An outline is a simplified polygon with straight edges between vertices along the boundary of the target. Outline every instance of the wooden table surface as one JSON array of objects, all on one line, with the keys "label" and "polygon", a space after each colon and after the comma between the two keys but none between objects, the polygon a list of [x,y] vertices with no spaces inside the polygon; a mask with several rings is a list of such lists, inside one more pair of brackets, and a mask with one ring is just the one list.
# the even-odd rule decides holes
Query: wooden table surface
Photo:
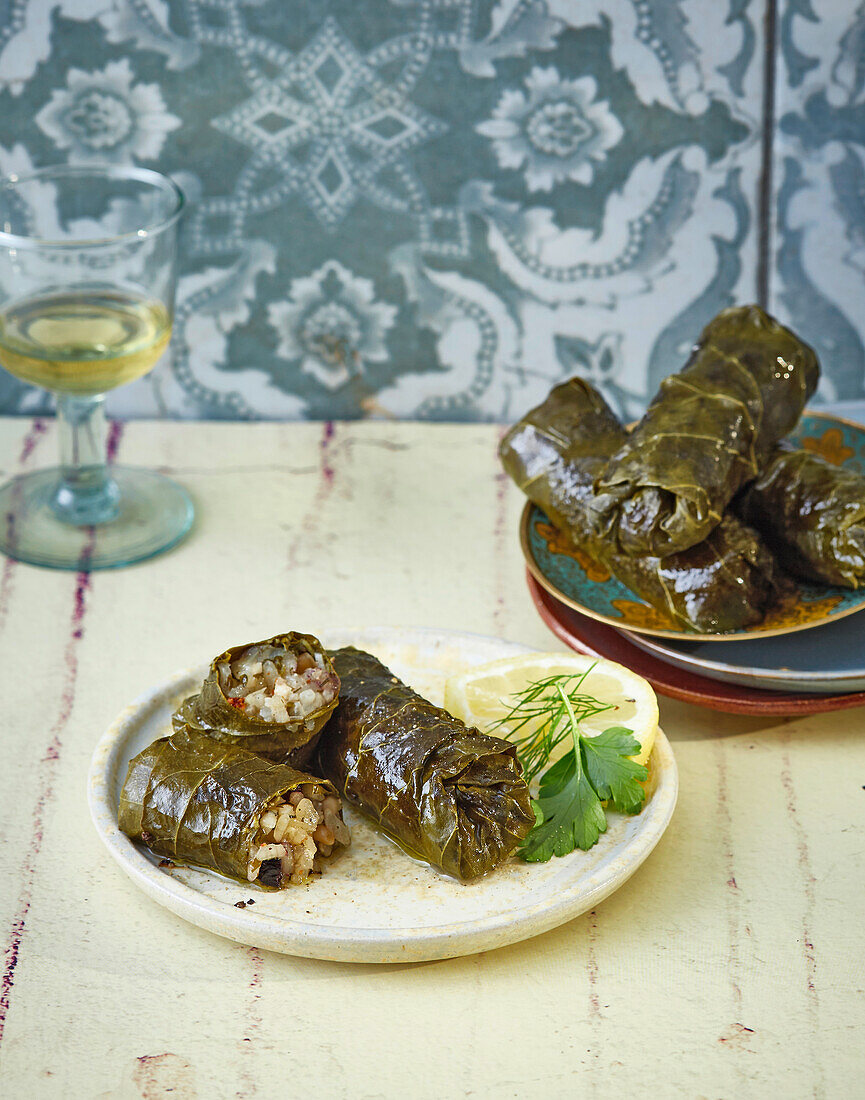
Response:
[{"label": "wooden table surface", "polygon": [[[865,995],[865,709],[791,721],[732,717],[662,700],[661,717],[681,770],[679,805],[664,839],[639,872],[595,911],[542,936],[502,950],[445,962],[367,967],[297,959],[239,946],[190,926],[139,893],[107,856],[88,817],[84,778],[95,742],[119,710],[150,685],[233,644],[288,628],[312,631],[352,625],[418,625],[484,632],[549,650],[562,648],[539,621],[526,592],[517,535],[522,498],[496,467],[497,427],[400,424],[215,424],[136,422],[116,429],[119,461],[168,470],[191,490],[199,511],[188,541],[164,557],[121,571],[75,576],[0,561],[0,642],[6,679],[0,809],[0,933],[5,951],[0,1008],[0,1096],[114,1098],[272,1097],[311,1089],[316,1097],[575,1097],[579,1096],[830,1097],[863,1095]],[[53,421],[4,420],[0,440],[2,476],[52,463],[57,449]]]}]

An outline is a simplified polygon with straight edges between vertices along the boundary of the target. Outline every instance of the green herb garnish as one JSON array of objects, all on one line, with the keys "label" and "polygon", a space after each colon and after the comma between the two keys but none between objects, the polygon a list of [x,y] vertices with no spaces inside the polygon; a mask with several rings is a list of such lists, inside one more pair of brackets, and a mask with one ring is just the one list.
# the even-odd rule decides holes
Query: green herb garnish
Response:
[{"label": "green herb garnish", "polygon": [[[615,708],[615,704],[602,702],[580,690],[586,678],[596,665],[592,664],[584,673],[553,675],[534,682],[513,696],[516,702],[507,714],[490,727],[490,732],[506,728],[508,739],[515,743],[526,781],[530,783],[547,764],[556,748],[564,739],[572,736],[570,725]],[[515,736],[528,728],[528,732]]]},{"label": "green herb garnish", "polygon": [[[640,744],[626,727],[613,725],[594,737],[581,734],[580,721],[614,708],[580,690],[593,665],[582,674],[552,676],[536,682],[516,695],[517,703],[492,729],[507,728],[516,747],[528,783],[544,770],[556,748],[567,738],[571,743],[570,749],[541,775],[538,798],[533,802],[538,820],[519,850],[524,861],[546,862],[554,855],[562,856],[577,848],[589,850],[607,828],[603,802],[622,812],[632,814],[641,811],[646,794],[639,782],[648,778],[648,769],[629,758],[640,752]],[[529,732],[514,737],[527,727]]]}]

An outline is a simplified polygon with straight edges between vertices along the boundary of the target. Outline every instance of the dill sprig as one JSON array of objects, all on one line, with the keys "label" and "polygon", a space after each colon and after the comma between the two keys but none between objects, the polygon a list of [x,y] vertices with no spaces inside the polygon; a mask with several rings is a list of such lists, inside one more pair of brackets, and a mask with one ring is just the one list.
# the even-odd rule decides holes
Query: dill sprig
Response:
[{"label": "dill sprig", "polygon": [[548,763],[557,746],[566,738],[575,738],[580,722],[616,707],[614,703],[604,703],[580,689],[586,678],[594,668],[593,664],[582,673],[553,675],[535,682],[513,695],[515,701],[509,712],[490,727],[491,732],[506,726],[509,740],[515,743],[526,781],[530,783]]}]

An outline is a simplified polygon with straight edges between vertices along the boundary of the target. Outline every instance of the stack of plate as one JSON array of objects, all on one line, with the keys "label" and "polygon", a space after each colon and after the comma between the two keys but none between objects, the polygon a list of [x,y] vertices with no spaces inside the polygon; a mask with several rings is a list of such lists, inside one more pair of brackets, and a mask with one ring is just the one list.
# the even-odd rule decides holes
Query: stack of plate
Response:
[{"label": "stack of plate", "polygon": [[[662,693],[718,709],[744,713],[798,714],[865,705],[865,589],[852,590],[800,583],[797,602],[754,627],[736,634],[702,635],[687,631],[661,616],[620,583],[575,553],[557,533],[541,510],[529,503],[522,514],[521,537],[531,595],[544,621],[569,647],[621,662],[645,676]],[[824,414],[805,414],[793,438],[794,442],[865,473],[865,428]]]}]

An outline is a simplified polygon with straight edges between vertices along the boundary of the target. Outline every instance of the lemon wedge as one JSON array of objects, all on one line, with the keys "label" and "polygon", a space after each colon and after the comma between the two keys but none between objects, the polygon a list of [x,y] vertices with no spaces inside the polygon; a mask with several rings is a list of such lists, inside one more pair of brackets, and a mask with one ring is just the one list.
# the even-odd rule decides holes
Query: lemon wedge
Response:
[{"label": "lemon wedge", "polygon": [[[516,701],[515,694],[537,681],[551,676],[581,674],[590,669],[580,688],[581,692],[612,705],[610,709],[582,721],[579,726],[585,735],[592,736],[616,724],[630,729],[642,750],[632,759],[645,765],[651,753],[658,727],[659,715],[657,699],[651,686],[646,680],[620,664],[576,653],[530,653],[502,659],[471,669],[446,681],[444,707],[449,713],[484,732],[507,714]],[[550,759],[552,763],[572,746],[565,740]],[[500,736],[507,736],[507,730],[503,727],[493,732]],[[522,736],[530,731],[530,726],[520,731]]]}]

